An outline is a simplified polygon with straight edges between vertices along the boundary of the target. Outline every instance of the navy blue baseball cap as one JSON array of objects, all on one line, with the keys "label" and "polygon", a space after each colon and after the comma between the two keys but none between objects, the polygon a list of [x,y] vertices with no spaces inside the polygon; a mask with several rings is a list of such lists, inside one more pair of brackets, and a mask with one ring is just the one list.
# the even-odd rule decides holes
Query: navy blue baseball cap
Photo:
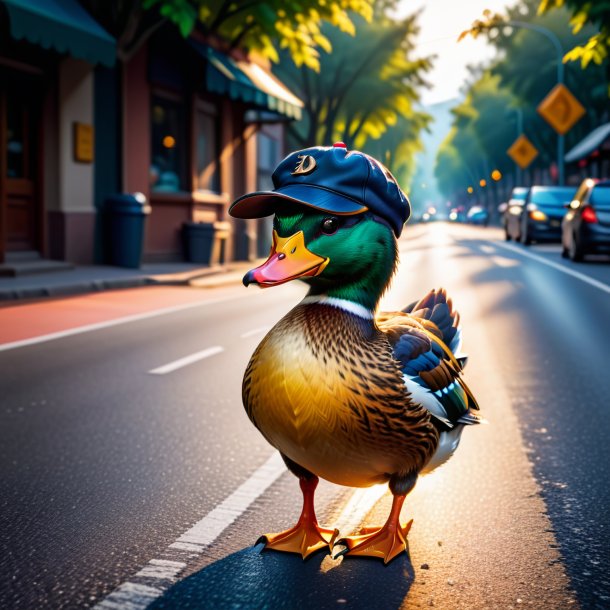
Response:
[{"label": "navy blue baseball cap", "polygon": [[331,147],[314,147],[291,153],[278,165],[272,176],[274,190],[250,193],[239,198],[230,206],[229,213],[236,218],[257,218],[272,215],[288,203],[296,203],[337,215],[352,215],[370,211],[388,222],[398,237],[410,215],[411,210],[409,201],[390,172],[380,163],[368,155],[358,151],[348,151],[343,143],[337,143]]}]

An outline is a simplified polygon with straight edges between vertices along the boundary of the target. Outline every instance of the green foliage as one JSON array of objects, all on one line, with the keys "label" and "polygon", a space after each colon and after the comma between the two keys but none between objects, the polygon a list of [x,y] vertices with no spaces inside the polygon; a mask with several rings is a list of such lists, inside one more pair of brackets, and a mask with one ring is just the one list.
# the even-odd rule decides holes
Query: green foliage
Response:
[{"label": "green foliage", "polygon": [[583,68],[587,68],[590,63],[601,65],[608,57],[610,50],[610,0],[541,0],[539,8],[539,14],[544,14],[553,9],[565,7],[571,11],[572,15],[570,22],[574,34],[578,34],[587,24],[592,25],[599,31],[590,35],[585,43],[574,46],[565,56],[565,61],[571,61],[580,60]]},{"label": "green foliage", "polygon": [[[509,8],[505,15],[487,13],[463,35],[485,35],[498,50],[497,58],[488,65],[485,73],[469,85],[466,100],[454,110],[453,130],[439,151],[435,170],[442,192],[449,197],[457,192],[462,193],[469,183],[476,189],[480,177],[489,177],[489,168],[498,168],[505,176],[517,169],[505,152],[517,136],[514,113],[509,112],[510,107],[520,108],[523,113],[525,133],[540,152],[530,168],[546,168],[557,159],[557,135],[538,113],[536,108],[557,83],[557,51],[549,39],[539,32],[519,27],[507,27],[507,21],[520,22],[547,29],[558,38],[563,49],[570,49],[584,44],[597,33],[595,27],[583,23],[578,32],[574,33],[567,8],[560,8],[537,15],[538,0],[524,0]],[[586,113],[566,135],[566,152],[601,123],[610,120],[607,93],[608,78],[604,71],[608,69],[608,58],[599,64],[591,63],[586,71],[577,64],[564,64],[565,83],[586,109]],[[466,167],[473,174],[469,181]]]},{"label": "green foliage", "polygon": [[403,21],[395,21],[377,7],[378,11],[372,23],[353,15],[356,32],[354,36],[327,25],[322,28],[322,33],[329,41],[333,49],[332,53],[322,53],[320,57],[320,73],[295,66],[285,54],[276,69],[278,76],[305,102],[304,119],[297,124],[290,125],[291,144],[296,147],[322,144],[327,145],[338,140],[345,142],[348,147],[361,149],[385,161],[401,182],[407,178],[411,169],[413,156],[419,146],[419,131],[427,125],[429,117],[413,108],[418,99],[417,89],[425,84],[423,75],[430,67],[429,59],[412,59],[414,38],[418,31],[415,15]]},{"label": "green foliage", "polygon": [[145,9],[157,8],[160,14],[176,25],[186,37],[197,24],[206,34],[219,36],[233,46],[255,51],[274,62],[279,61],[279,50],[286,49],[297,66],[302,65],[317,71],[320,67],[320,49],[330,53],[331,43],[322,31],[322,25],[327,22],[341,31],[353,36],[355,29],[351,13],[368,20],[372,18],[372,0],[290,0],[243,0],[239,1],[221,0],[142,0]]},{"label": "green foliage", "polygon": [[487,71],[470,86],[466,99],[452,111],[454,117],[452,129],[439,149],[435,167],[435,174],[441,192],[448,198],[455,198],[456,194],[464,195],[468,186],[476,187],[481,178],[489,179],[492,169],[498,169],[504,174],[510,172],[512,161],[504,154],[516,136],[516,132],[514,118],[510,116],[510,111],[518,101],[509,90],[500,86],[500,78]]}]

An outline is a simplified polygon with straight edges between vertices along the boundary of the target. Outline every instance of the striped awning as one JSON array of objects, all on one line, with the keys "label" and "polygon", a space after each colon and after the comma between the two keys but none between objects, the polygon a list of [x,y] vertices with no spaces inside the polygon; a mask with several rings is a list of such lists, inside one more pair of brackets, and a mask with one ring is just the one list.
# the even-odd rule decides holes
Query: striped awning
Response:
[{"label": "striped awning", "polygon": [[16,39],[23,39],[47,49],[52,48],[61,53],[66,53],[74,57],[95,64],[114,65],[116,56],[116,40],[106,32],[76,0],[2,0],[8,11],[11,35]]},{"label": "striped awning", "polygon": [[191,44],[206,61],[205,84],[209,92],[227,96],[231,99],[245,103],[261,109],[270,111],[295,120],[301,119],[303,102],[291,92],[272,74],[257,64],[247,61],[238,61],[229,56],[196,41],[190,40]]}]

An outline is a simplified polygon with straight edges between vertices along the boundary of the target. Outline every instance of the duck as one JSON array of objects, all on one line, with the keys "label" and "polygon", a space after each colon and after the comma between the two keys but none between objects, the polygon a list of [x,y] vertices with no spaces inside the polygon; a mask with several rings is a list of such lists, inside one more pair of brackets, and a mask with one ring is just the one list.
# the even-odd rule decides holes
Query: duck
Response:
[{"label": "duck", "polygon": [[[460,318],[445,290],[436,288],[398,312],[378,312],[379,301],[388,288],[398,265],[398,240],[411,211],[410,202],[388,169],[373,157],[337,143],[329,147],[313,147],[289,154],[273,172],[273,190],[245,194],[232,204],[229,211],[235,218],[273,217],[272,243],[268,260],[245,275],[242,283],[269,289],[297,279],[309,285],[308,294],[267,333],[254,352],[243,376],[242,397],[247,416],[267,441],[279,451],[289,471],[298,478],[303,498],[301,515],[293,528],[260,537],[266,549],[300,554],[304,558],[321,549],[341,548],[340,554],[377,557],[387,563],[407,550],[410,524],[399,521],[403,504],[419,478],[442,465],[456,452],[464,427],[483,423],[478,404],[462,375],[467,359],[463,353]],[[358,534],[340,537],[338,529],[318,524],[313,499],[320,478],[345,487],[366,487],[386,482],[393,497],[389,516],[383,525],[363,528]]]}]

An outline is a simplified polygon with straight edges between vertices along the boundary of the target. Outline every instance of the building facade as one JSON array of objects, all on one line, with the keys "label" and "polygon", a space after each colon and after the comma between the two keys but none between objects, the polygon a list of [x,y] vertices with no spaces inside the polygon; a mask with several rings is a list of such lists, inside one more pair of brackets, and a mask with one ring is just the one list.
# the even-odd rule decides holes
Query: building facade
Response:
[{"label": "building facade", "polygon": [[219,223],[225,236],[222,260],[254,258],[268,248],[269,238],[258,231],[269,229],[264,222],[232,220],[227,213],[231,200],[246,192],[269,186],[268,176],[284,154],[284,124],[300,118],[302,103],[271,74],[269,68],[239,52],[223,49],[222,41],[205,39],[196,32],[185,40],[170,23],[162,27],[126,61],[116,61],[116,41],[74,0],[1,0],[0,5],[0,143],[0,262],[5,269],[24,259],[49,258],[77,264],[104,263],[107,240],[99,215],[107,198],[116,193],[142,192],[153,209],[146,222],[144,262],[184,260],[182,229],[185,222]]}]

